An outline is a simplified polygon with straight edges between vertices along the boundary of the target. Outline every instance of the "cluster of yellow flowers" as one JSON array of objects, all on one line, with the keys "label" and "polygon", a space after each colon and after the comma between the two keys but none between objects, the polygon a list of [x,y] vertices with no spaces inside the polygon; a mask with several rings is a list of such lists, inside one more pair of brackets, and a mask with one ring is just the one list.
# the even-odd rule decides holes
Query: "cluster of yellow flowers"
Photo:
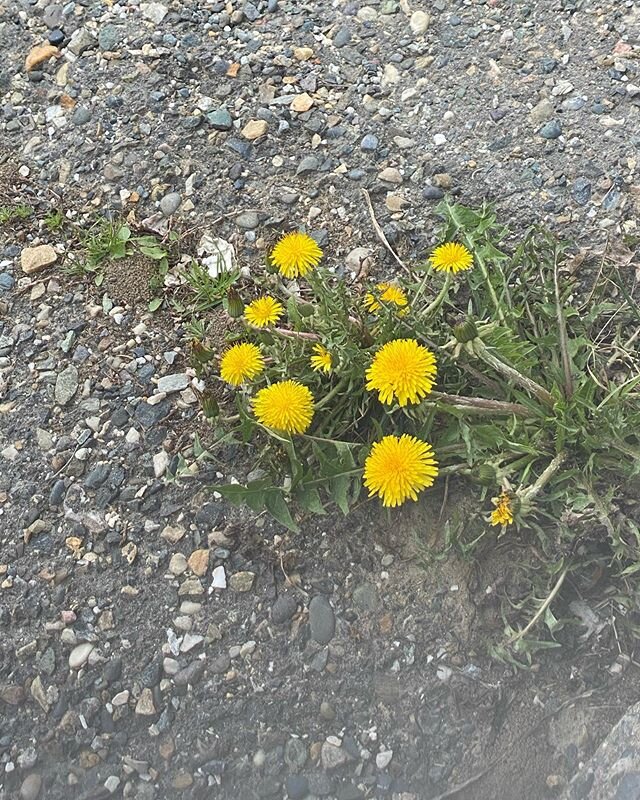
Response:
[{"label": "cluster of yellow flowers", "polygon": [[[364,484],[370,496],[379,495],[384,506],[398,506],[409,498],[416,500],[419,491],[432,485],[438,474],[438,468],[431,445],[405,433],[401,437],[389,435],[374,443],[364,465]],[[387,405],[397,402],[400,407],[418,403],[431,392],[437,370],[435,355],[414,339],[394,339],[377,350],[366,372],[366,389],[377,392],[380,402]],[[252,407],[257,420],[266,427],[285,434],[305,434],[313,419],[315,401],[312,392],[297,380],[284,380],[260,389],[253,398]],[[321,262],[322,250],[310,236],[295,231],[282,237],[271,253],[271,260],[283,278],[292,279],[305,276]],[[264,370],[265,360],[258,345],[244,342],[230,347],[220,359],[220,377],[235,387],[254,379]],[[474,262],[471,253],[461,244],[450,242],[436,248],[429,259],[434,270],[449,273],[469,269]],[[267,294],[244,307],[244,318],[249,325],[261,329],[276,325],[285,312],[282,303]],[[395,306],[397,313],[407,313],[408,299],[403,289],[391,283],[379,283],[364,299],[365,308],[375,315],[386,303]],[[315,371],[330,373],[334,366],[331,353],[321,344],[316,343],[309,363]]]}]

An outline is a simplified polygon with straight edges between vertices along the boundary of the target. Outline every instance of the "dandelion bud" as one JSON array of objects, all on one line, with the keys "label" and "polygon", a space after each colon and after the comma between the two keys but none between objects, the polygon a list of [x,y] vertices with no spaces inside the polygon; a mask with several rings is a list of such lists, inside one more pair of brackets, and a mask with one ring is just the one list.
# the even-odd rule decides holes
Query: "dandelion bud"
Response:
[{"label": "dandelion bud", "polygon": [[470,317],[469,317],[455,324],[453,328],[453,334],[457,341],[463,344],[472,341],[478,337],[478,330],[474,320]]},{"label": "dandelion bud", "polygon": [[241,318],[244,312],[244,304],[238,292],[232,286],[228,291],[223,303],[226,311],[231,318]]},{"label": "dandelion bud", "polygon": [[204,391],[200,398],[202,410],[205,417],[209,419],[215,418],[219,413],[219,405],[213,393],[209,391]]},{"label": "dandelion bud", "polygon": [[306,302],[299,302],[297,305],[297,309],[302,317],[311,317],[315,312],[316,308],[313,304]]},{"label": "dandelion bud", "polygon": [[495,486],[497,483],[497,474],[495,468],[489,464],[482,464],[472,469],[471,474],[472,479],[482,486]]},{"label": "dandelion bud", "polygon": [[203,345],[201,341],[194,339],[191,343],[191,347],[192,357],[195,363],[201,365],[211,361],[214,356],[213,351]]}]

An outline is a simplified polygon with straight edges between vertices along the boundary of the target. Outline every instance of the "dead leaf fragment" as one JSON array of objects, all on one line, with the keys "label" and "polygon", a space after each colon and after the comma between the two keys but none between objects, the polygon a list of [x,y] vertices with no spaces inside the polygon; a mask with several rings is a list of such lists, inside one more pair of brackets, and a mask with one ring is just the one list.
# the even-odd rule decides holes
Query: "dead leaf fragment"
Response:
[{"label": "dead leaf fragment", "polygon": [[58,48],[49,44],[44,45],[38,45],[31,49],[25,60],[25,71],[29,72],[41,63],[54,56],[57,57],[61,54]]}]

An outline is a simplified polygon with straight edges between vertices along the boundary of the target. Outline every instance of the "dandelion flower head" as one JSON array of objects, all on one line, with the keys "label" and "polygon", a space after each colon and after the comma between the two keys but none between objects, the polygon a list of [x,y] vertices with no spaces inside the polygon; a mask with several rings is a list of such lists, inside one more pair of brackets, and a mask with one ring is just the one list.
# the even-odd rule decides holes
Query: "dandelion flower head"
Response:
[{"label": "dandelion flower head", "polygon": [[448,242],[437,247],[431,255],[429,260],[433,269],[437,271],[453,274],[470,269],[473,265],[473,257],[470,251],[462,244],[455,242]]},{"label": "dandelion flower head", "polygon": [[302,434],[309,428],[313,417],[314,407],[314,397],[308,388],[296,381],[286,380],[269,386],[260,390],[253,401],[253,408],[258,420],[266,426],[280,432]]},{"label": "dandelion flower head", "polygon": [[220,363],[220,375],[223,380],[233,385],[239,385],[246,381],[255,378],[264,369],[264,359],[259,348],[255,345],[250,343],[240,343],[229,348],[222,356]]},{"label": "dandelion flower head", "polygon": [[417,403],[431,391],[436,377],[436,359],[432,352],[413,339],[397,339],[389,342],[377,351],[366,373],[367,382],[366,389],[377,391],[380,401],[385,404],[391,404],[395,399],[402,408],[409,403]]},{"label": "dandelion flower head", "polygon": [[289,279],[293,279],[304,276],[318,265],[322,257],[322,251],[313,238],[306,234],[299,232],[291,232],[280,239],[271,253],[271,259],[283,277]]},{"label": "dandelion flower head", "polygon": [[255,300],[245,307],[244,312],[245,319],[252,325],[261,328],[276,324],[284,312],[282,304],[268,294]]},{"label": "dandelion flower head", "polygon": [[407,434],[398,437],[391,435],[374,444],[365,462],[364,471],[364,485],[369,491],[369,496],[378,495],[384,507],[397,507],[409,498],[415,501],[419,491],[432,485],[438,474],[438,469],[432,448],[429,444]]},{"label": "dandelion flower head", "polygon": [[366,308],[372,313],[378,312],[384,304],[394,305],[400,308],[406,307],[408,303],[406,295],[403,289],[396,285],[391,283],[380,283],[376,285],[377,296],[370,292],[365,295],[364,303]]},{"label": "dandelion flower head", "polygon": [[314,355],[311,356],[310,361],[312,368],[316,371],[321,371],[327,373],[331,372],[332,366],[332,357],[328,350],[322,344],[317,344],[313,346]]}]

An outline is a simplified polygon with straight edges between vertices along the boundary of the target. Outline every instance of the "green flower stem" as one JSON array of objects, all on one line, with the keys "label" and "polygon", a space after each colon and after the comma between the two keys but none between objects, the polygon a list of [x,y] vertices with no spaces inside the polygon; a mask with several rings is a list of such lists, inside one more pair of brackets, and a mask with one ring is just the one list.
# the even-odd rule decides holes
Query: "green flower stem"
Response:
[{"label": "green flower stem", "polygon": [[315,404],[315,409],[316,411],[321,408],[329,402],[341,389],[345,387],[349,380],[349,378],[347,377],[340,380],[322,399]]},{"label": "green flower stem", "polygon": [[445,203],[449,217],[463,240],[465,245],[473,254],[485,281],[492,301],[498,315],[499,319],[503,324],[506,320],[503,310],[494,288],[490,280],[488,270],[483,258],[475,249],[473,239],[467,234],[463,225],[456,216],[454,210],[445,199]]},{"label": "green flower stem", "polygon": [[439,309],[447,298],[450,287],[452,283],[452,278],[450,274],[447,274],[441,290],[435,298],[425,310],[421,316],[423,319],[427,319],[434,315]]},{"label": "green flower stem", "polygon": [[534,499],[547,484],[566,460],[566,453],[560,451],[552,460],[535,482],[527,489],[520,493],[520,499],[524,502],[529,502]]},{"label": "green flower stem", "polygon": [[526,376],[522,375],[519,371],[507,364],[491,353],[482,341],[477,337],[473,342],[473,353],[498,372],[526,389],[538,399],[546,405],[553,407],[556,402],[552,394],[539,384]]}]

